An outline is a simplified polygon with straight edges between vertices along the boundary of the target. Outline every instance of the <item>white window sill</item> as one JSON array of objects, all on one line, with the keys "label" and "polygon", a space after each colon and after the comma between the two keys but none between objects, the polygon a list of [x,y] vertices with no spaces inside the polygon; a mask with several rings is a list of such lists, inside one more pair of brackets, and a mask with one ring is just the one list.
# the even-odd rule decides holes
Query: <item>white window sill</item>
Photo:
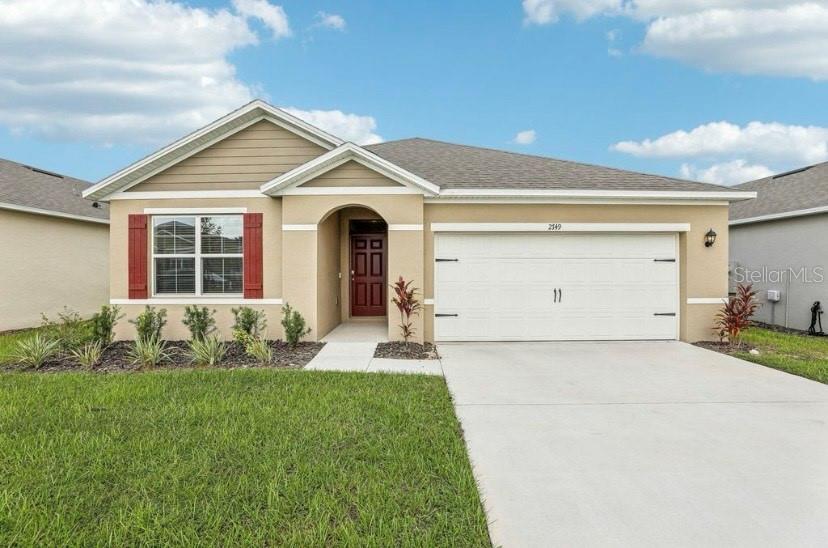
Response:
[{"label": "white window sill", "polygon": [[239,305],[243,304],[256,305],[282,305],[282,298],[247,299],[240,297],[153,297],[146,299],[139,299],[117,298],[110,299],[110,304],[115,305],[132,305],[136,304],[141,305],[187,305],[191,304],[200,305],[217,305],[222,304]]}]

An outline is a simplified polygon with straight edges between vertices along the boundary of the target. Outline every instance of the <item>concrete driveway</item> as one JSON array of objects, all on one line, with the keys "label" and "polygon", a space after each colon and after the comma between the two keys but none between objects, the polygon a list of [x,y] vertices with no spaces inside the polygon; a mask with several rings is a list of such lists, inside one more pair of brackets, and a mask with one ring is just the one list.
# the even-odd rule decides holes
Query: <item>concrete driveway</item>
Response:
[{"label": "concrete driveway", "polygon": [[489,343],[440,345],[444,372],[455,401],[490,522],[493,543],[504,546],[822,546],[828,538],[828,386],[677,342],[627,343]]}]

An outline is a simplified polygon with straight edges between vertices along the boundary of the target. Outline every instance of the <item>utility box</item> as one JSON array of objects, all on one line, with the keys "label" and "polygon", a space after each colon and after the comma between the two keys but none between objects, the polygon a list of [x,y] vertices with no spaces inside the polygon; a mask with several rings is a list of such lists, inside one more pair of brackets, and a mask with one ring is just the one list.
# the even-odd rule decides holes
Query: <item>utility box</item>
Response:
[{"label": "utility box", "polygon": [[781,299],[781,291],[777,290],[767,290],[767,301],[772,302],[779,302]]}]

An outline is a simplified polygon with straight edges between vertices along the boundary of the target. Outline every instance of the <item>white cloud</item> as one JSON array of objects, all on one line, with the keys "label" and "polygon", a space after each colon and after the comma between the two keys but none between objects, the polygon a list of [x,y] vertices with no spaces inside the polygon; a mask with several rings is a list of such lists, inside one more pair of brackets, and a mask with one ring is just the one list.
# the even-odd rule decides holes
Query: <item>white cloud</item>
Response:
[{"label": "white cloud", "polygon": [[518,132],[514,138],[514,142],[521,145],[527,145],[531,144],[535,142],[537,136],[536,131],[532,129],[522,131]]},{"label": "white cloud", "polygon": [[345,30],[346,26],[346,20],[341,16],[336,14],[332,14],[322,11],[317,13],[316,17],[318,21],[317,25],[335,30]]},{"label": "white cloud", "polygon": [[289,107],[284,110],[346,141],[350,141],[361,145],[365,145],[377,143],[383,140],[381,136],[375,133],[377,124],[373,117],[347,113],[337,110],[312,110],[308,111]]},{"label": "white cloud", "polygon": [[289,24],[288,18],[284,10],[281,6],[272,4],[265,0],[233,0],[233,4],[238,13],[246,17],[251,17],[261,20],[271,31],[274,38],[281,38],[290,36],[292,33]]},{"label": "white cloud", "polygon": [[791,164],[812,164],[828,160],[828,127],[788,125],[755,121],[743,126],[722,121],[701,125],[689,131],[679,130],[654,139],[646,139],[642,141],[623,141],[613,145],[612,149],[639,157],[656,158],[720,158],[725,156],[736,157],[757,161]]},{"label": "white cloud", "polygon": [[682,164],[679,174],[686,179],[722,185],[733,185],[767,177],[775,172],[763,165],[749,163],[741,158],[727,162],[714,164],[706,168],[699,168],[692,164]]},{"label": "white cloud", "polygon": [[[233,51],[259,42],[246,20],[254,8],[260,10],[256,16],[268,20],[272,31],[284,33],[288,26],[278,26],[280,10],[266,10],[261,2],[253,4],[235,1],[236,10],[246,9],[246,14],[190,7],[178,2],[141,0],[0,0],[0,123],[14,132],[63,141],[82,141],[102,145],[134,143],[154,146],[177,138],[222,116],[258,95],[256,90],[239,79],[227,57]],[[372,118],[334,111],[313,111],[308,115],[336,135],[362,142],[380,139],[374,132],[377,123]]]},{"label": "white cloud", "polygon": [[677,59],[708,70],[754,74],[807,77],[817,80],[828,79],[828,59],[824,54],[828,46],[828,0],[588,0],[581,2],[574,0],[523,0],[525,23],[548,24],[556,22],[561,14],[569,13],[580,19],[598,15],[630,17],[647,25],[641,50],[655,56]]}]

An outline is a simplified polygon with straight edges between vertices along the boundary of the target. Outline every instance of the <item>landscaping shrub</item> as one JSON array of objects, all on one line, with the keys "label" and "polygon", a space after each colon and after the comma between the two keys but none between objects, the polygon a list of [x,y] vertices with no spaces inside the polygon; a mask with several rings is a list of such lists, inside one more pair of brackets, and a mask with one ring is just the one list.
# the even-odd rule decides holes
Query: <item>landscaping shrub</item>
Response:
[{"label": "landscaping shrub", "polygon": [[248,307],[239,307],[239,308],[230,309],[234,316],[233,339],[244,345],[248,337],[258,337],[265,331],[267,324],[265,312],[262,310],[258,311]]},{"label": "landscaping shrub", "polygon": [[100,339],[92,342],[88,342],[83,346],[70,352],[73,358],[84,368],[88,370],[91,369],[101,361],[103,347]]},{"label": "landscaping shrub", "polygon": [[18,342],[14,358],[17,363],[29,367],[39,368],[50,358],[59,352],[60,348],[60,341],[49,337],[41,333],[35,333],[32,337],[24,339]]},{"label": "landscaping shrub", "polygon": [[421,304],[417,298],[416,295],[419,290],[411,287],[413,281],[406,282],[401,275],[398,280],[391,286],[394,292],[394,296],[391,301],[397,306],[400,313],[401,322],[399,326],[401,330],[401,335],[407,344],[415,332],[411,318],[418,315],[421,309]]},{"label": "landscaping shrub", "polygon": [[57,342],[60,350],[69,352],[82,346],[91,339],[91,334],[89,323],[82,318],[78,313],[64,306],[63,312],[58,313],[58,320],[50,320],[45,314],[41,314],[43,330],[49,334],[49,338]]},{"label": "landscaping shrub", "polygon": [[206,307],[198,307],[194,305],[189,305],[185,307],[183,323],[190,331],[192,341],[202,341],[215,330],[215,321],[214,316],[215,310],[210,310]]},{"label": "landscaping shrub", "polygon": [[136,326],[137,336],[137,340],[148,342],[151,340],[160,341],[163,327],[166,325],[166,309],[161,309],[157,311],[154,307],[147,305],[142,313],[134,320],[129,321]]},{"label": "landscaping shrub", "polygon": [[115,305],[104,305],[99,312],[93,315],[91,321],[91,338],[103,347],[108,346],[112,341],[114,337],[114,328],[119,320],[125,316],[120,313],[120,308]]},{"label": "landscaping shrub", "polygon": [[227,351],[227,346],[221,340],[219,336],[214,334],[198,339],[194,338],[189,344],[193,363],[198,366],[216,366],[221,363]]},{"label": "landscaping shrub", "polygon": [[133,346],[128,353],[128,357],[133,364],[145,369],[153,369],[162,362],[168,360],[169,356],[166,351],[166,343],[156,337],[142,338],[140,337],[133,342]]},{"label": "landscaping shrub", "polygon": [[729,342],[737,347],[741,346],[741,332],[750,325],[750,320],[759,305],[755,297],[757,292],[752,288],[752,284],[739,284],[737,288],[737,295],[730,298],[716,316],[715,327],[721,339],[728,338]]},{"label": "landscaping shrub", "polygon": [[283,317],[281,322],[284,332],[285,339],[292,348],[296,346],[302,337],[310,333],[311,329],[306,327],[306,321],[300,313],[292,308],[289,304],[285,303],[282,309]]},{"label": "landscaping shrub", "polygon": [[247,354],[257,360],[260,365],[268,365],[272,362],[273,352],[268,342],[265,338],[261,337],[248,336],[245,342],[245,350]]}]

